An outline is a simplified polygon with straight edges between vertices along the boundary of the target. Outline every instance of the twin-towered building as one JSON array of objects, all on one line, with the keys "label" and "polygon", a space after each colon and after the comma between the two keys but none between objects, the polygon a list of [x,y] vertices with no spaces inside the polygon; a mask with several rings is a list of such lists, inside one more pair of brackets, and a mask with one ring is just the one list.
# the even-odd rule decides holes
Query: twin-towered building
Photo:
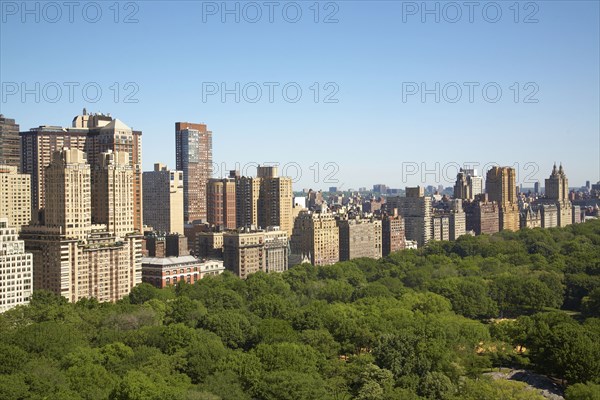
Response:
[{"label": "twin-towered building", "polygon": [[[142,171],[142,158],[141,131],[134,130],[119,120],[103,114],[88,114],[84,108],[82,115],[77,116],[73,119],[71,127],[47,126],[41,126],[21,133],[21,172],[31,175],[31,203],[33,212],[32,219],[36,222],[43,223],[45,204],[47,198],[45,182],[46,167],[50,165],[54,153],[64,148],[77,149],[83,152],[88,163],[95,168],[101,161],[102,154],[111,151],[115,153],[123,153],[132,171],[132,184],[131,193],[133,213],[133,229],[139,232],[143,230]],[[91,173],[91,185],[96,185],[95,175]]]},{"label": "twin-towered building", "polygon": [[53,153],[52,160],[44,170],[45,196],[42,222],[22,227],[21,236],[25,242],[26,249],[33,254],[34,265],[33,288],[50,290],[65,297],[71,302],[84,298],[95,298],[101,301],[115,301],[127,295],[133,286],[141,282],[141,235],[136,232],[134,225],[133,187],[135,179],[127,154],[109,151],[99,154],[93,167],[89,163],[84,152],[78,149],[63,149]]}]

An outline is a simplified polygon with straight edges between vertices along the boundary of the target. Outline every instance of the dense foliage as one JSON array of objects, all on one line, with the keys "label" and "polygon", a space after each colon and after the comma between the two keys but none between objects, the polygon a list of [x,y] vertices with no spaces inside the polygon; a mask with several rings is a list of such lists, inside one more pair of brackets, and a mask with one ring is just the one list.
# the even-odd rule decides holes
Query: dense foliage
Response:
[{"label": "dense foliage", "polygon": [[299,265],[282,274],[253,274],[245,281],[228,274],[160,291],[144,283],[134,289],[129,297],[115,304],[101,304],[89,299],[70,305],[65,299],[43,291],[35,292],[30,305],[16,308],[0,315],[0,399],[112,400],[171,399],[191,400],[296,399],[542,399],[536,391],[526,389],[522,382],[494,380],[483,373],[499,367],[523,367],[553,377],[568,385],[566,395],[569,400],[598,399],[600,395],[600,296],[600,220],[561,229],[527,230],[476,237],[465,236],[454,242],[435,242],[420,251],[401,251],[381,260],[361,259],[325,267]]}]

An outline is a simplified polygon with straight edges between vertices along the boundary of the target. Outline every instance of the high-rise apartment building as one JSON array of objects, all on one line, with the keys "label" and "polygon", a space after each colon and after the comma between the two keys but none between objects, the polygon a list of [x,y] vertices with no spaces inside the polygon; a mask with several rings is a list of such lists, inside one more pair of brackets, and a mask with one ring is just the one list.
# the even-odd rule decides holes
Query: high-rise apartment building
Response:
[{"label": "high-rise apartment building", "polygon": [[288,177],[279,177],[277,173],[277,167],[269,166],[259,166],[257,170],[257,176],[260,180],[260,191],[258,205],[258,220],[259,226],[265,228],[273,226],[279,226],[289,237],[293,228],[292,213],[293,202],[292,179]]},{"label": "high-rise apartment building", "polygon": [[219,179],[209,179],[207,186],[207,222],[212,225],[221,226],[225,229],[234,229],[237,227],[236,216],[236,180],[235,175],[229,178]]},{"label": "high-rise apartment building", "polygon": [[387,203],[388,210],[392,210],[396,208],[405,221],[405,233],[406,239],[417,241],[418,246],[423,246],[432,238],[431,218],[432,208],[431,197],[424,195],[424,191],[422,187],[407,187],[405,190],[405,197],[392,197],[388,198]]},{"label": "high-rise apartment building", "polygon": [[451,199],[449,218],[449,240],[453,241],[458,239],[458,238],[466,233],[466,215],[463,209],[462,203],[462,199]]},{"label": "high-rise apartment building", "polygon": [[498,203],[489,201],[487,193],[475,196],[475,200],[464,203],[464,208],[466,219],[466,230],[471,231],[478,235],[483,234],[490,234],[498,232],[500,229],[500,217]]},{"label": "high-rise apartment building", "polygon": [[183,122],[178,122],[175,124],[176,150],[176,169],[183,172],[184,186],[184,218],[185,222],[201,221],[206,221],[207,215],[207,198],[206,193],[208,181],[212,175],[212,132],[208,130],[206,125],[202,124]]},{"label": "high-rise apartment building", "polygon": [[339,229],[333,214],[308,211],[301,211],[295,221],[290,242],[292,257],[296,264],[307,258],[312,264],[317,266],[334,264],[339,261]]},{"label": "high-rise apartment building", "polygon": [[260,178],[240,176],[236,178],[236,227],[241,227],[258,226],[258,211],[260,192]]},{"label": "high-rise apartment building", "polygon": [[[142,145],[141,140],[142,132],[133,130],[118,119],[113,119],[110,115],[98,114],[88,114],[84,108],[84,112],[73,119],[72,127],[42,126],[21,133],[21,171],[31,175],[32,218],[43,223],[39,213],[45,208],[45,169],[51,162],[53,153],[63,148],[78,149],[85,152],[88,163],[92,166],[98,165],[102,153],[111,152],[127,153],[133,172],[133,181],[132,190],[134,214],[133,218],[135,231],[142,232],[143,226],[142,205]],[[96,183],[92,175],[92,185]]]},{"label": "high-rise apartment building", "polygon": [[[124,225],[112,222],[112,231],[108,231],[107,224],[92,224],[92,205],[91,172],[84,153],[77,149],[64,149],[53,154],[53,160],[45,171],[45,206],[44,225],[31,225],[23,228],[21,233],[27,250],[33,253],[34,267],[33,288],[50,290],[65,297],[70,301],[76,301],[82,298],[95,298],[101,301],[116,301],[127,295],[133,286],[141,282],[141,258],[142,252],[141,235],[128,234],[121,237],[114,234]],[[113,201],[107,208],[130,215],[117,216],[125,221],[133,221],[134,206],[129,206],[118,210]],[[112,153],[106,153],[97,160],[107,160]]]},{"label": "high-rise apartment building", "polygon": [[153,171],[147,171],[143,173],[143,192],[144,214],[144,222],[156,231],[170,233],[184,234],[184,219],[183,206],[184,202],[183,181],[183,171],[169,170],[164,164],[156,163]]},{"label": "high-rise apartment building", "polygon": [[19,125],[15,123],[15,120],[4,117],[4,115],[0,114],[0,167],[7,166],[13,166],[19,168],[21,167],[21,157],[19,131]]},{"label": "high-rise apartment building", "polygon": [[21,174],[17,172],[17,167],[8,165],[0,165],[0,217],[5,217],[8,221],[8,226],[13,227],[19,232],[22,226],[28,225],[31,220],[31,183],[29,174]]},{"label": "high-rise apartment building", "polygon": [[109,152],[101,153],[96,165],[92,166],[92,180],[94,184],[91,189],[92,197],[92,224],[105,224],[109,232],[115,236],[122,237],[134,231],[134,208],[133,187],[134,173],[128,158],[128,154],[123,152]]},{"label": "high-rise apartment building", "polygon": [[477,175],[477,170],[473,169],[463,169],[461,168],[458,174],[454,187],[454,199],[473,200],[475,196],[483,192],[483,178]]},{"label": "high-rise apartment building", "polygon": [[70,238],[81,240],[86,240],[91,231],[92,220],[91,179],[91,172],[84,153],[77,149],[64,149],[54,153],[52,162],[45,170],[45,196],[44,225],[50,227],[60,227],[61,233]]},{"label": "high-rise apartment building", "polygon": [[373,258],[378,259],[382,257],[382,222],[379,220],[363,219],[342,219],[338,220],[339,234],[339,257],[340,261],[345,261],[363,257]]},{"label": "high-rise apartment building", "polygon": [[397,210],[393,210],[390,214],[383,215],[382,220],[382,256],[386,256],[393,252],[399,251],[405,248],[405,230],[404,219],[397,214]]},{"label": "high-rise apartment building", "polygon": [[506,230],[517,231],[520,225],[519,216],[520,215],[517,200],[516,177],[515,169],[510,167],[502,167],[494,166],[487,172],[486,179],[486,191],[488,195],[489,201],[496,202],[498,205],[500,216],[500,230]]},{"label": "high-rise apartment building", "polygon": [[24,241],[18,239],[18,230],[14,227],[9,227],[8,219],[4,218],[0,218],[0,313],[19,305],[27,304],[33,290],[32,277],[33,262],[31,253],[25,251]]},{"label": "high-rise apartment building", "polygon": [[557,207],[558,225],[562,227],[569,225],[573,222],[573,213],[572,204],[569,198],[569,193],[568,180],[561,163],[558,169],[556,168],[556,164],[554,164],[551,174],[545,181],[545,199],[541,199],[541,202],[545,204],[553,204]]}]

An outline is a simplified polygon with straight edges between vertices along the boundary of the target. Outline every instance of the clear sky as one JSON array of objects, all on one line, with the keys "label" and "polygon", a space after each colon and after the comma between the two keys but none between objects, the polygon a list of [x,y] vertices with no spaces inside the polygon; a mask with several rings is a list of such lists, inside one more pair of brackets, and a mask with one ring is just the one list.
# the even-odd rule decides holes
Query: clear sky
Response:
[{"label": "clear sky", "polygon": [[213,155],[218,176],[238,165],[251,175],[256,163],[278,162],[296,181],[294,188],[356,188],[382,182],[392,187],[421,184],[452,185],[458,164],[475,163],[479,170],[492,163],[515,166],[525,187],[548,176],[554,162],[562,162],[572,187],[600,180],[599,1],[467,2],[336,1],[260,2],[145,1],[129,2],[26,2],[2,1],[1,5],[0,49],[1,113],[17,120],[23,130],[40,125],[67,125],[82,110],[109,113],[143,132],[143,164],[147,171],[155,161],[175,165],[174,122],[205,122],[213,132]]}]

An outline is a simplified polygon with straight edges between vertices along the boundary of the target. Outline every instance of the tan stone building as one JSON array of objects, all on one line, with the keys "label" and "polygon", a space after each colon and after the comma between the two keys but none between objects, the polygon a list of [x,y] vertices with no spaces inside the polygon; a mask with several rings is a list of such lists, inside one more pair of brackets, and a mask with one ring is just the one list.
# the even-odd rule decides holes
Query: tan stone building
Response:
[{"label": "tan stone building", "polygon": [[91,188],[92,198],[92,223],[106,225],[109,232],[115,236],[122,237],[134,231],[134,209],[133,184],[134,176],[132,167],[128,159],[128,154],[123,152],[109,152],[101,153],[97,162],[92,171],[92,180],[93,184]]},{"label": "tan stone building", "polygon": [[432,215],[432,240],[441,241],[446,241],[450,240],[450,218],[448,214],[442,214],[438,215]]},{"label": "tan stone building", "polygon": [[84,108],[84,112],[73,119],[72,127],[42,126],[21,133],[21,152],[22,172],[31,175],[31,192],[32,218],[42,223],[39,214],[45,207],[45,169],[51,162],[53,153],[63,148],[78,149],[85,152],[88,163],[92,166],[97,165],[102,154],[109,151],[126,153],[133,172],[133,181],[132,190],[134,215],[133,219],[135,231],[142,232],[143,226],[142,205],[142,145],[141,140],[142,132],[133,130],[118,119],[113,119],[110,115],[98,114],[88,114]]},{"label": "tan stone building", "polygon": [[573,222],[573,211],[572,204],[569,199],[569,193],[568,180],[561,164],[557,171],[556,164],[555,164],[549,178],[545,180],[545,198],[541,201],[546,204],[554,204],[557,209],[557,225],[563,227],[569,225]]},{"label": "tan stone building", "polygon": [[223,234],[223,259],[225,268],[236,274],[243,279],[247,278],[249,274],[261,271],[266,272],[281,272],[287,270],[288,266],[288,241],[286,233],[275,228],[267,230],[255,230],[248,228],[244,228],[237,231],[228,231]]},{"label": "tan stone building", "polygon": [[293,199],[292,182],[291,178],[278,176],[276,167],[264,167],[259,166],[257,170],[257,176],[260,180],[260,191],[258,205],[258,225],[264,228],[273,226],[277,226],[290,237],[293,226],[292,215]]},{"label": "tan stone building", "polygon": [[8,221],[8,226],[20,231],[21,227],[29,224],[31,220],[31,183],[29,175],[17,173],[18,170],[16,166],[4,165],[0,165],[0,217],[5,217]]},{"label": "tan stone building", "polygon": [[352,219],[339,219],[337,222],[339,230],[339,257],[340,261],[345,261],[363,257],[378,259],[382,257],[382,222],[378,220],[354,218]]},{"label": "tan stone building", "polygon": [[19,305],[27,304],[33,290],[32,273],[33,262],[31,253],[25,251],[24,241],[18,239],[18,230],[14,227],[9,227],[8,219],[0,217],[0,313]]},{"label": "tan stone building", "polygon": [[208,181],[212,175],[212,132],[208,130],[205,124],[182,122],[175,123],[176,151],[176,169],[183,172],[184,190],[184,222],[189,223],[196,221],[201,221],[205,222],[207,217],[207,198],[206,193]]},{"label": "tan stone building", "polygon": [[[77,149],[65,149],[54,153],[53,160],[45,171],[45,224],[24,227],[21,234],[25,242],[26,249],[33,254],[33,289],[46,289],[61,295],[73,302],[83,298],[95,298],[99,301],[116,301],[127,295],[133,286],[141,282],[142,236],[130,234],[123,237],[115,236],[115,229],[110,233],[105,224],[92,224],[91,176],[90,167],[83,152]],[[125,207],[122,212],[130,215],[122,217],[127,221],[133,221],[134,207]],[[110,208],[118,201],[113,199]]]},{"label": "tan stone building", "polygon": [[144,219],[145,223],[153,227],[154,230],[161,232],[184,234],[184,211],[183,171],[169,170],[166,165],[155,163],[153,171],[147,171],[143,173],[143,185]]},{"label": "tan stone building", "polygon": [[487,172],[486,179],[486,192],[490,201],[497,203],[499,208],[500,224],[500,230],[506,230],[517,231],[520,226],[520,214],[517,200],[516,189],[516,173],[513,167],[500,167],[494,166]]},{"label": "tan stone building", "polygon": [[449,240],[453,241],[458,239],[462,235],[466,234],[466,215],[463,209],[462,200],[460,199],[451,199],[449,218]]},{"label": "tan stone building", "polygon": [[314,265],[318,266],[334,264],[339,261],[339,229],[333,214],[308,211],[301,211],[295,222],[290,242],[293,263],[298,263],[306,258]]}]

